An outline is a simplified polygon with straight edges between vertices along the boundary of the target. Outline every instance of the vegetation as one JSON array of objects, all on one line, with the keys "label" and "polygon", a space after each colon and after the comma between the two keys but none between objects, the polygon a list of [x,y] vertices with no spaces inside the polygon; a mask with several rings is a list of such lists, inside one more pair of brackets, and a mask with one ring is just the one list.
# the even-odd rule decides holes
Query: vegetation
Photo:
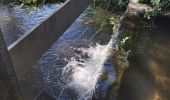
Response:
[{"label": "vegetation", "polygon": [[87,17],[84,21],[84,23],[92,23],[98,27],[106,27],[110,28],[114,30],[114,29],[116,30],[118,25],[119,15],[120,17],[121,13],[116,13],[118,12],[112,13],[109,11],[107,11],[102,8],[97,6],[97,7],[90,6],[88,9],[88,13]]},{"label": "vegetation", "polygon": [[138,0],[139,3],[148,4],[153,7],[159,7],[163,8],[164,6],[164,9],[170,6],[170,0]]},{"label": "vegetation", "polygon": [[170,0],[138,0],[139,3],[147,4],[153,8],[153,10],[148,12],[146,12],[145,17],[145,18],[149,19],[153,18],[162,13],[166,10],[170,8]]},{"label": "vegetation", "polygon": [[[170,0],[138,0],[139,3],[147,4],[153,8],[153,10],[145,12],[145,10],[144,12],[145,14],[144,13],[144,18],[150,19],[153,18],[153,19],[158,15],[162,13],[166,10],[170,8]],[[125,9],[126,9],[127,5],[129,1],[130,0],[93,0],[93,5],[96,6],[100,6],[106,9],[112,10],[117,9],[122,9],[120,10]]]},{"label": "vegetation", "polygon": [[113,10],[111,9],[122,9],[126,8],[127,5],[129,0],[93,0],[93,4],[96,6],[102,6],[104,8]]},{"label": "vegetation", "polygon": [[60,3],[66,1],[64,0],[21,0],[19,1],[23,4],[21,5],[28,5],[33,4],[36,5],[34,4],[47,3],[51,3],[56,2]]}]

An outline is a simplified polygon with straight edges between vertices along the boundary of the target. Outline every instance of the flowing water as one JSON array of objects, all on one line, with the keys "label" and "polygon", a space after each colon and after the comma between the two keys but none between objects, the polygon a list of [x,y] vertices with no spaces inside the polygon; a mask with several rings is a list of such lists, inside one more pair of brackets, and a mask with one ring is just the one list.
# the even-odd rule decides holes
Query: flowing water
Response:
[{"label": "flowing water", "polygon": [[22,80],[21,84],[23,88],[24,95],[28,100],[33,98],[35,100],[79,100],[100,99],[104,99],[108,97],[109,90],[115,81],[115,71],[113,66],[111,57],[112,53],[112,49],[114,45],[115,39],[118,34],[113,35],[113,31],[112,27],[103,27],[97,26],[92,23],[84,22],[85,19],[89,18],[87,9],[75,22],[53,45],[44,55],[33,68],[33,71],[27,74]]},{"label": "flowing water", "polygon": [[35,6],[29,7],[25,7],[23,9],[20,5],[16,5],[4,6],[0,7],[0,23],[4,36],[5,41],[7,45],[8,46],[24,35],[24,33],[26,33],[32,29],[34,27],[39,24],[45,19],[52,13],[61,7],[62,4],[49,4],[51,5],[47,5],[36,7]]},{"label": "flowing water", "polygon": [[[83,21],[88,18],[89,18],[87,9],[75,22],[52,46],[43,56],[37,63],[33,68],[31,72],[29,72],[24,76],[20,82],[25,100],[92,100],[90,99],[99,100],[107,100],[109,95],[114,95],[110,90],[113,86],[116,80],[116,75],[115,66],[113,66],[112,57],[114,50],[113,51],[114,45],[120,30],[115,34],[113,34],[113,30],[111,27],[107,27],[97,26],[93,23]],[[135,36],[134,37],[132,49],[131,54],[129,58],[129,68],[124,74],[117,100],[139,100],[169,100],[170,91],[169,69],[170,43],[169,38],[170,38],[168,26],[167,21],[163,22],[158,21],[159,25],[155,28],[150,29],[142,29],[134,31]],[[1,24],[6,43],[8,46],[23,35],[32,28],[43,21],[45,18],[61,6],[62,5],[56,4],[39,7],[29,7],[22,10],[20,6],[0,7],[0,24]]]},{"label": "flowing water", "polygon": [[[82,53],[82,55],[87,55],[85,56],[89,57],[85,59],[79,58],[77,59],[73,57],[64,68],[63,73],[67,76],[71,71],[71,73],[68,77],[71,79],[70,82],[67,83],[67,86],[76,90],[76,92],[78,92],[79,99],[91,99],[93,94],[94,91],[95,93],[95,89],[99,78],[102,74],[104,69],[103,67],[106,60],[109,54],[109,48],[111,48],[112,42],[111,40],[108,44],[103,46],[98,44],[94,47],[90,47],[86,49],[80,49],[80,50]],[[109,84],[108,85],[112,83],[114,79],[114,75],[111,73],[112,74],[108,76],[108,79],[105,83],[105,84]],[[81,55],[77,55],[77,56],[81,56]]]}]

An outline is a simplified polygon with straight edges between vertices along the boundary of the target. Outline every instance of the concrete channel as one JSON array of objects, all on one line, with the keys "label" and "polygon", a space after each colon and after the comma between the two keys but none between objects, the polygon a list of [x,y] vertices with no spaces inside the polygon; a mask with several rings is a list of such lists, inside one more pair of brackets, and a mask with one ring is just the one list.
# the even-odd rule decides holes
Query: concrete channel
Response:
[{"label": "concrete channel", "polygon": [[60,9],[54,12],[50,15],[43,21],[39,24],[32,28],[31,30],[24,34],[24,36],[20,38],[13,43],[8,47],[8,49],[14,68],[16,74],[18,79],[19,79],[29,70],[50,47],[71,25],[79,16],[88,6],[90,0],[67,0],[61,7]]}]

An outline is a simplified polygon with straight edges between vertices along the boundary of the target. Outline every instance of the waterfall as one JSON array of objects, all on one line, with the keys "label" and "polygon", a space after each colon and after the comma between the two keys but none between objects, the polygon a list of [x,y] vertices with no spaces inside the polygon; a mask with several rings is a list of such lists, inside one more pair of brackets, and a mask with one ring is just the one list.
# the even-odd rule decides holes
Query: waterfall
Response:
[{"label": "waterfall", "polygon": [[67,85],[72,88],[76,90],[79,96],[79,98],[80,100],[85,99],[91,99],[93,95],[94,90],[95,92],[95,87],[97,83],[99,78],[103,72],[103,66],[104,64],[111,52],[113,44],[114,44],[115,40],[114,40],[117,36],[117,34],[115,34],[107,45],[103,45],[97,44],[95,46],[91,46],[88,48],[81,48],[77,49],[77,50],[82,53],[76,55],[76,57],[72,57],[68,64],[63,68],[63,74],[65,74],[72,73],[67,76],[70,77],[70,81]]},{"label": "waterfall", "polygon": [[[103,67],[105,62],[108,58],[109,54],[110,56],[112,52],[112,49],[115,43],[119,33],[120,26],[119,24],[116,34],[113,36],[112,37],[109,43],[105,45],[96,44],[95,46],[91,46],[88,48],[75,48],[78,52],[75,57],[72,57],[70,61],[68,63],[63,69],[63,75],[66,75],[70,80],[67,84],[67,86],[77,91],[79,100],[83,100],[92,99],[93,94],[95,91],[96,85],[98,81],[98,80],[103,73]],[[111,78],[115,77],[110,75]],[[113,81],[113,78],[112,80],[109,81]],[[61,97],[61,94],[60,95]]]}]

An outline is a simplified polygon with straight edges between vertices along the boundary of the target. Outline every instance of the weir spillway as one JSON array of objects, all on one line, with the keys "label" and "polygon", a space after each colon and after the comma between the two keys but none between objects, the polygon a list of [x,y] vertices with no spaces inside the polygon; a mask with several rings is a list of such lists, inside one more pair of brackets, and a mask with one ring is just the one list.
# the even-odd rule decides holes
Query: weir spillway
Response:
[{"label": "weir spillway", "polygon": [[63,34],[76,19],[87,7],[89,3],[89,0],[68,0],[57,9],[50,14],[42,21],[34,26],[29,30],[27,31],[20,37],[14,42],[8,46],[8,50],[14,67],[16,74],[18,78],[22,77],[22,76],[29,68],[35,64],[37,60],[41,57],[54,42]]},{"label": "weir spillway", "polygon": [[[1,40],[0,47],[0,64],[1,62],[0,68],[3,73],[0,73],[2,84],[0,85],[5,87],[2,90],[4,93],[2,100],[6,100],[7,98],[5,97],[11,97],[7,99],[13,100],[17,99],[22,98],[20,91],[19,86],[17,80],[20,80],[23,75],[38,61],[41,57],[51,46],[72,24],[88,6],[90,0],[66,0],[66,2],[64,3],[59,7],[50,14],[44,18],[39,22],[35,24],[30,28],[26,31],[23,32],[21,36],[16,38],[7,44],[6,39],[2,39],[4,38],[6,34],[4,32],[3,28],[1,26],[0,34],[1,37],[0,42]],[[12,33],[16,31],[7,30],[12,36],[17,35]],[[10,88],[8,85],[10,84],[4,84],[6,83],[11,83]],[[30,98],[26,98],[24,97],[25,100],[29,100],[31,97]],[[7,85],[8,89],[5,89],[6,86],[3,85]],[[0,17],[3,18],[3,15]],[[6,78],[5,80],[2,78]],[[10,16],[13,17],[15,16]]]}]

